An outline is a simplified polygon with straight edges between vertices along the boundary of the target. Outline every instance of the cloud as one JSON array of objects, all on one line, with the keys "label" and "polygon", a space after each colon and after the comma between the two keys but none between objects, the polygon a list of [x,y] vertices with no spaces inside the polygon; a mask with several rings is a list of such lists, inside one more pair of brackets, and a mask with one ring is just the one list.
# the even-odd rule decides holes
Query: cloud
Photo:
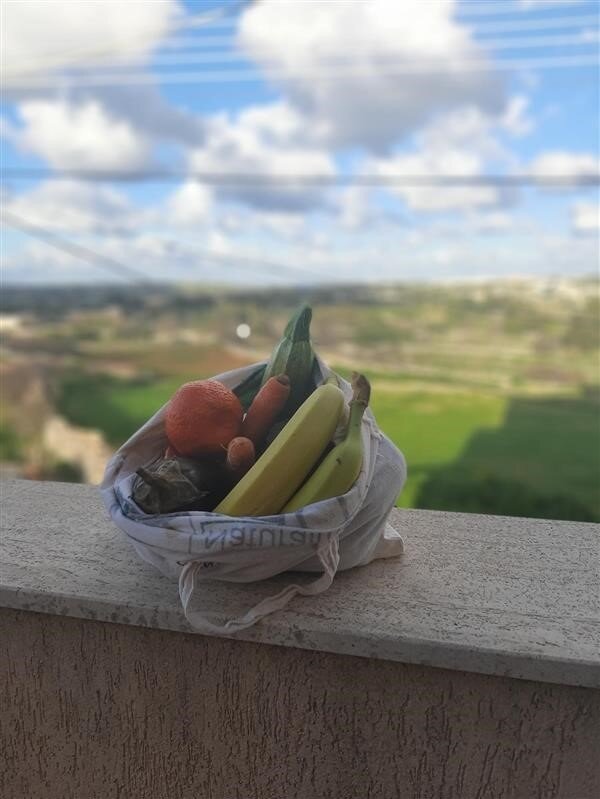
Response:
[{"label": "cloud", "polygon": [[[368,3],[326,2],[299,3],[292,0],[263,0],[245,11],[240,22],[237,40],[248,56],[261,65],[266,76],[277,75],[291,101],[312,123],[318,120],[321,138],[335,145],[359,144],[377,150],[387,147],[426,122],[434,113],[474,103],[489,112],[498,111],[503,99],[502,86],[484,69],[464,69],[466,61],[486,62],[486,54],[473,38],[471,31],[454,19],[455,2],[446,0],[402,0],[372,0]],[[333,77],[316,79],[314,73],[321,71],[333,73]],[[434,70],[421,69],[434,63]]]},{"label": "cloud", "polygon": [[[179,236],[176,230],[158,231],[149,223],[135,226],[130,236],[107,230],[78,236],[88,249],[126,265],[134,266],[136,271],[158,281],[201,281],[205,283],[254,284],[325,282],[366,282],[517,275],[587,275],[597,268],[598,240],[596,236],[569,235],[560,231],[546,230],[532,220],[509,220],[495,213],[478,212],[461,218],[466,224],[457,225],[436,220],[418,229],[409,229],[390,224],[374,231],[368,227],[349,231],[328,223],[325,227],[315,224],[294,238],[266,238],[256,233],[245,214],[240,213],[241,229],[220,230],[222,214],[215,215],[214,223],[196,229],[195,235]],[[3,277],[6,282],[70,282],[106,280],[107,274],[101,267],[63,253],[43,242],[27,241],[19,250],[3,254]],[[490,237],[491,228],[498,234]]]},{"label": "cloud", "polygon": [[3,4],[2,46],[3,52],[3,82],[9,86],[22,79],[33,79],[69,67],[84,67],[113,62],[117,59],[128,62],[144,60],[182,15],[182,8],[176,0],[154,0],[147,2],[140,0],[130,0],[126,3],[116,2],[74,2],[70,0],[20,0]]},{"label": "cloud", "polygon": [[352,186],[339,193],[337,200],[339,215],[339,221],[342,227],[351,230],[356,230],[362,228],[370,217],[370,191],[364,187],[360,186]]},{"label": "cloud", "polygon": [[132,205],[127,197],[113,188],[107,186],[75,181],[49,181],[38,185],[32,190],[12,197],[8,196],[3,198],[3,204],[6,210],[32,224],[54,231],[79,234],[128,234],[144,221],[144,212]]},{"label": "cloud", "polygon": [[580,183],[587,176],[600,176],[600,161],[597,155],[589,153],[576,153],[568,151],[555,150],[542,153],[533,160],[529,167],[529,171],[534,177],[538,177],[541,183],[544,178],[567,178],[567,186],[553,187],[545,187],[549,190],[562,190],[572,188]]},{"label": "cloud", "polygon": [[465,221],[466,225],[479,233],[488,234],[506,233],[515,227],[516,223],[514,217],[504,211],[493,211],[489,212],[476,213],[467,217]]},{"label": "cloud", "polygon": [[18,149],[35,154],[48,162],[52,167],[60,169],[133,169],[143,165],[149,160],[150,144],[148,139],[133,128],[128,122],[112,116],[99,101],[90,99],[80,104],[72,104],[63,100],[45,100],[38,99],[22,102],[18,108],[18,114],[23,124],[18,127],[4,125],[4,133]]},{"label": "cloud", "polygon": [[[203,235],[201,245],[195,240],[190,241],[149,231],[124,239],[118,236],[103,236],[96,240],[86,240],[86,249],[123,265],[135,265],[136,273],[158,282],[190,281],[208,284],[252,285],[263,284],[293,284],[299,280],[315,279],[315,273],[305,271],[305,259],[300,249],[287,259],[290,263],[287,268],[285,260],[278,265],[278,258],[271,253],[266,257],[260,248],[252,248],[229,240],[218,231]],[[107,271],[101,263],[93,264],[38,241],[29,241],[16,252],[6,253],[3,259],[3,279],[5,283],[33,283],[44,284],[94,282],[107,281]],[[117,271],[111,268],[108,272],[115,281]]]},{"label": "cloud", "polygon": [[212,208],[212,191],[207,187],[192,181],[188,181],[175,191],[166,201],[168,221],[175,226],[187,227],[205,223],[209,219]]},{"label": "cloud", "polygon": [[[51,101],[77,107],[98,103],[110,117],[126,123],[141,136],[173,141],[190,146],[198,144],[202,136],[201,119],[167,101],[155,85],[128,85],[126,80],[111,87],[84,87],[61,77],[66,70],[78,76],[97,71],[98,67],[135,64],[142,69],[165,37],[185,19],[183,7],[178,0],[130,0],[124,4],[115,0],[76,2],[72,0],[19,0],[3,4],[1,39],[3,50],[1,82],[4,87],[6,98]],[[56,89],[48,88],[48,77],[56,77]],[[40,79],[46,88],[35,88]]]},{"label": "cloud", "polygon": [[71,92],[70,96],[72,103],[83,104],[95,101],[101,104],[108,114],[132,127],[139,135],[159,141],[171,141],[184,146],[197,146],[203,141],[204,129],[202,117],[178,107],[163,97],[158,88],[152,85],[130,86],[124,84],[116,87],[98,87],[93,90],[80,88]]},{"label": "cloud", "polygon": [[218,221],[223,230],[231,234],[239,236],[261,234],[266,234],[280,240],[286,240],[301,239],[309,228],[307,214],[299,213],[282,212],[248,208],[221,208],[219,214]]},{"label": "cloud", "polygon": [[[284,102],[268,106],[247,108],[232,119],[228,114],[219,114],[205,120],[206,139],[203,146],[192,151],[189,158],[189,165],[192,172],[225,174],[231,177],[231,184],[218,186],[217,193],[221,198],[241,202],[247,205],[266,210],[296,213],[325,203],[322,187],[302,185],[301,181],[294,183],[293,178],[314,175],[334,176],[336,170],[334,161],[325,149],[309,143],[301,143],[302,118]],[[250,182],[244,177],[258,176]]]},{"label": "cloud", "polygon": [[600,232],[600,204],[594,203],[579,202],[573,205],[571,211],[571,217],[572,227],[575,233],[588,234],[596,234],[596,237]]},{"label": "cloud", "polygon": [[505,110],[500,120],[500,127],[504,129],[508,134],[516,138],[519,138],[527,135],[535,129],[535,121],[527,113],[530,105],[529,98],[523,95],[514,95],[508,102]]},{"label": "cloud", "polygon": [[[424,128],[416,137],[416,148],[411,152],[402,151],[386,158],[373,159],[370,163],[371,168],[377,175],[434,179],[439,176],[455,176],[475,179],[484,175],[489,164],[508,164],[512,162],[512,154],[499,142],[498,133],[503,131],[511,135],[521,135],[526,126],[524,112],[526,105],[521,98],[512,98],[501,113],[495,116],[483,113],[476,105],[458,109],[439,118]],[[389,186],[389,191],[404,200],[409,209],[416,212],[472,211],[479,208],[489,209],[514,201],[514,191],[489,183],[472,186],[450,186],[442,184],[424,185],[408,183]]]}]

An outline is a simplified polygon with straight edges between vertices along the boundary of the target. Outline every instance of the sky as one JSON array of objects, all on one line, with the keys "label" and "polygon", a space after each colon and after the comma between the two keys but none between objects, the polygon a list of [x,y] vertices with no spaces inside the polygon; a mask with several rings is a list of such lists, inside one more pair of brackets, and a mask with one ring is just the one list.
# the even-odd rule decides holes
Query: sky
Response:
[{"label": "sky", "polygon": [[598,272],[600,224],[599,0],[277,0],[184,2],[180,0],[3,0],[0,126],[1,156],[2,279],[5,284],[83,283],[142,280],[249,285],[483,279],[514,276],[587,275]]}]

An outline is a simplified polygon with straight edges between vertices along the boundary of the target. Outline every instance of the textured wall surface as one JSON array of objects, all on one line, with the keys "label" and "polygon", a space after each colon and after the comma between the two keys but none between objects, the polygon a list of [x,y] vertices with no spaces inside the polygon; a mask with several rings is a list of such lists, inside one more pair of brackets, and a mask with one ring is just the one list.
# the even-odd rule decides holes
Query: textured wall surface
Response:
[{"label": "textured wall surface", "polygon": [[600,695],[597,691],[361,658],[4,609],[0,612],[2,685],[0,795],[5,799],[298,799],[542,799],[596,799],[600,791]]}]

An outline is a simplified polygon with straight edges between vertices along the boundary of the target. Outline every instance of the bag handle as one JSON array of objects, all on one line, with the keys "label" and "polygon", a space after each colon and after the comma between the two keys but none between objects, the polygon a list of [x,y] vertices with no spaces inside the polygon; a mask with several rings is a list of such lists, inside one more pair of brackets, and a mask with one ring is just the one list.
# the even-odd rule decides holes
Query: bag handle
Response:
[{"label": "bag handle", "polygon": [[222,624],[216,624],[208,621],[200,610],[190,607],[194,595],[199,568],[198,562],[190,561],[183,566],[179,581],[179,592],[186,619],[199,633],[219,635],[229,634],[248,628],[267,615],[285,607],[296,594],[307,595],[316,595],[328,589],[333,581],[340,561],[338,534],[334,533],[326,539],[324,546],[320,546],[316,553],[324,568],[324,573],[314,580],[305,585],[291,584],[275,595],[265,598],[238,618],[229,619]]}]

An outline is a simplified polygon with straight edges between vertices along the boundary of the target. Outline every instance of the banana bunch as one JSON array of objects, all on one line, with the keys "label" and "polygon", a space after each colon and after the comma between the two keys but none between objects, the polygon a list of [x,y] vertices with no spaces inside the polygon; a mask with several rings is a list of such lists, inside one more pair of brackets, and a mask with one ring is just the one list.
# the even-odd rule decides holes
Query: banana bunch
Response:
[{"label": "banana bunch", "polygon": [[346,493],[358,478],[363,463],[363,450],[361,432],[362,419],[370,398],[370,384],[364,375],[352,373],[353,398],[350,403],[349,419],[344,439],[333,448],[310,476],[282,509],[282,513],[292,512],[304,506]]},{"label": "banana bunch", "polygon": [[213,512],[233,516],[261,516],[291,512],[312,503],[346,493],[358,478],[363,459],[361,428],[362,419],[370,397],[370,384],[364,376],[354,373],[352,377],[353,397],[350,403],[349,419],[344,439],[322,458],[345,411],[344,397],[334,377],[314,390],[302,404],[261,456],[216,508]]}]

